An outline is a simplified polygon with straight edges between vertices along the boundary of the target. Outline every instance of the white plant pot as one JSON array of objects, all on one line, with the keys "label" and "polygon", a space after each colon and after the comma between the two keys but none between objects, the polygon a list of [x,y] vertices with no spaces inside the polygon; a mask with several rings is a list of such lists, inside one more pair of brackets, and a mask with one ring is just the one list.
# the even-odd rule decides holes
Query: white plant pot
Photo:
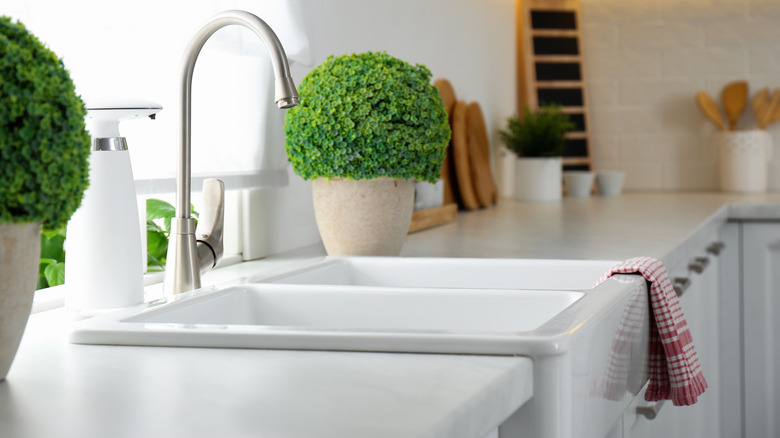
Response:
[{"label": "white plant pot", "polygon": [[374,255],[399,256],[408,232],[413,211],[415,187],[413,180],[383,178],[368,180],[328,179],[320,178],[313,180],[313,196],[316,221],[323,242],[328,254],[333,256],[354,255]]},{"label": "white plant pot", "polygon": [[40,255],[40,223],[26,223],[24,224],[0,224],[0,381],[4,380],[7,375],[21,340],[31,309],[34,294],[37,284]]},{"label": "white plant pot", "polygon": [[518,200],[530,202],[553,202],[561,200],[562,192],[562,157],[540,157],[538,158],[518,158],[516,164],[516,178],[515,195]]},{"label": "white plant pot", "polygon": [[768,183],[768,169],[772,151],[772,143],[770,134],[764,130],[749,130],[747,131],[726,131],[716,133],[714,138],[720,160],[719,169],[721,190],[728,192],[738,192],[749,193],[766,192]]}]

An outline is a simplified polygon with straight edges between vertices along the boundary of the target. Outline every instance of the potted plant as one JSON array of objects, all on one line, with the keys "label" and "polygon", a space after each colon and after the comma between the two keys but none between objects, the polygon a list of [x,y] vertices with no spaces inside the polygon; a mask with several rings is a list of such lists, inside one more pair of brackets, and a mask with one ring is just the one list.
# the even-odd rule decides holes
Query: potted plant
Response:
[{"label": "potted plant", "polygon": [[533,111],[527,106],[521,119],[514,115],[508,119],[506,129],[499,132],[507,147],[517,155],[516,176],[516,196],[518,200],[541,202],[556,201],[561,199],[562,185],[562,154],[565,143],[565,134],[576,127],[558,106],[547,105]]},{"label": "potted plant", "polygon": [[300,104],[287,112],[285,126],[287,156],[297,175],[312,181],[315,214],[319,230],[327,251],[332,255],[399,255],[407,233],[413,209],[415,180],[435,183],[439,176],[446,149],[451,135],[446,112],[437,89],[431,83],[431,72],[423,65],[413,65],[382,52],[368,52],[329,58],[306,75],[299,85]]},{"label": "potted plant", "polygon": [[0,279],[0,381],[6,376],[21,339],[31,308],[33,294],[37,284],[41,236],[41,229],[56,230],[62,228],[79,205],[88,182],[88,159],[90,151],[90,137],[85,127],[86,110],[62,61],[23,26],[7,17],[0,17]]}]

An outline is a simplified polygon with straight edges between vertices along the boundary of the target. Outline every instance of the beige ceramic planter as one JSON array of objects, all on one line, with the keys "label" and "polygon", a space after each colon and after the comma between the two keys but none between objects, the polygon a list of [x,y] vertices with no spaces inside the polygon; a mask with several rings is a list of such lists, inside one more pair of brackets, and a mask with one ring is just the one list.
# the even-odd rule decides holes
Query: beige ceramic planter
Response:
[{"label": "beige ceramic planter", "polygon": [[0,224],[0,381],[5,379],[17,350],[25,328],[31,308],[34,293],[37,283],[40,254],[40,223],[29,223],[27,224]]},{"label": "beige ceramic planter", "polygon": [[320,178],[313,181],[313,194],[315,214],[321,237],[329,255],[378,255],[395,256],[399,255],[409,229],[414,201],[414,180],[383,178],[356,181],[344,179],[329,180]]}]

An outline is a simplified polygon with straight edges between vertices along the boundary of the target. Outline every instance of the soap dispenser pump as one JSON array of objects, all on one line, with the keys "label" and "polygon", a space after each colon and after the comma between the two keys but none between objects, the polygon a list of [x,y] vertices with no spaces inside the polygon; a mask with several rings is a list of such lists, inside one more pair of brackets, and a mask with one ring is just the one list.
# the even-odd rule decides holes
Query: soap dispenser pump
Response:
[{"label": "soap dispenser pump", "polygon": [[140,223],[134,181],[126,139],[119,134],[119,125],[122,121],[144,117],[153,118],[163,108],[155,102],[137,100],[113,100],[88,103],[86,123],[92,137],[92,150],[90,156],[89,185],[84,194],[81,205],[68,223],[65,242],[66,258],[65,264],[66,308],[86,315],[101,310],[133,306],[143,302],[143,277],[144,255],[142,251]]}]

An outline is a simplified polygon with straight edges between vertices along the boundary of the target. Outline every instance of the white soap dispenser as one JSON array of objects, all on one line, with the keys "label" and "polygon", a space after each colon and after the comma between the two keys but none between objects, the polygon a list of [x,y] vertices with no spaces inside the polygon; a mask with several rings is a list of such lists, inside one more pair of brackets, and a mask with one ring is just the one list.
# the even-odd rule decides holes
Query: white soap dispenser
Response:
[{"label": "white soap dispenser", "polygon": [[126,139],[119,134],[119,122],[126,120],[144,117],[154,118],[155,114],[163,109],[160,105],[151,101],[132,100],[91,101],[87,106],[87,127],[92,137],[92,151],[90,157],[89,186],[85,192],[80,208],[75,212],[67,226],[65,249],[66,255],[65,265],[66,307],[72,311],[88,314],[107,309],[126,307],[143,303],[143,277],[144,255],[142,251],[140,223],[134,181]]}]

